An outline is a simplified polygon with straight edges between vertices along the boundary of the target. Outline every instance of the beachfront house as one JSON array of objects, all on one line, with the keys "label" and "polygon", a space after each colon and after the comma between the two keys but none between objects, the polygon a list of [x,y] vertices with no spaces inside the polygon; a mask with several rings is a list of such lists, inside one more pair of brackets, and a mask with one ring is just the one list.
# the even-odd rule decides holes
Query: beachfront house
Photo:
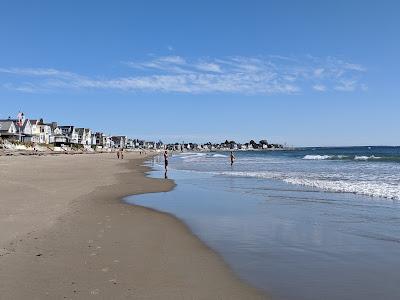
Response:
[{"label": "beachfront house", "polygon": [[49,144],[51,140],[51,138],[52,130],[50,125],[43,122],[43,118],[39,120],[31,120],[32,134],[32,142],[43,144]]},{"label": "beachfront house", "polygon": [[103,136],[103,139],[104,147],[109,148],[114,148],[115,146],[113,141],[111,137],[112,136]]},{"label": "beachfront house", "polygon": [[144,141],[142,140],[136,139],[134,140],[135,146],[135,148],[140,148],[141,150],[144,146]]},{"label": "beachfront house", "polygon": [[71,144],[71,142],[70,137],[66,134],[64,134],[62,129],[61,128],[57,126],[53,131],[52,136],[52,140],[55,146],[66,146]]},{"label": "beachfront house", "polygon": [[54,144],[55,140],[55,134],[60,131],[56,129],[58,129],[58,125],[57,122],[53,122],[45,124],[50,127],[50,135],[49,142],[50,144]]},{"label": "beachfront house", "polygon": [[95,133],[91,133],[91,144],[92,146],[96,146],[96,137]]},{"label": "beachfront house", "polygon": [[17,132],[17,129],[13,121],[11,120],[0,120],[0,137],[4,139],[11,140],[18,140],[19,138],[19,136]]},{"label": "beachfront house", "polygon": [[76,128],[76,131],[78,135],[78,144],[85,145],[87,146],[92,144],[92,134],[90,129],[86,128]]},{"label": "beachfront house", "polygon": [[18,129],[18,125],[17,124],[17,129],[18,131],[19,129],[23,136],[22,137],[22,141],[25,142],[34,142],[34,137],[32,133],[32,125],[30,120],[29,119],[25,119],[21,127],[21,128]]},{"label": "beachfront house", "polygon": [[93,135],[92,136],[92,145],[96,145],[96,147],[100,149],[111,148],[112,146],[112,144],[111,137],[107,136],[101,132],[97,132]]},{"label": "beachfront house", "polygon": [[127,137],[125,136],[113,136],[112,135],[111,140],[113,144],[113,147],[118,148],[124,148],[126,147]]},{"label": "beachfront house", "polygon": [[[75,127],[73,126],[58,126],[58,127],[61,131],[61,135],[64,136],[65,136],[65,144],[78,144],[78,134]],[[61,136],[60,137],[60,143],[62,139],[63,140]]]},{"label": "beachfront house", "polygon": [[158,141],[155,145],[156,149],[165,149],[165,146],[162,141]]},{"label": "beachfront house", "polygon": [[94,139],[92,139],[92,144],[99,148],[104,148],[105,144],[105,137],[103,133],[101,132],[96,132],[94,135]]},{"label": "beachfront house", "polygon": [[7,120],[2,120],[5,121],[12,121],[14,124],[18,137],[18,138],[14,140],[18,140],[22,142],[34,142],[32,134],[32,129],[31,122],[29,119],[25,119],[24,118],[23,123],[20,127],[19,124],[19,123],[17,119],[9,119]]},{"label": "beachfront house", "polygon": [[147,141],[144,143],[144,148],[147,149],[154,149],[155,147],[155,142],[151,142]]},{"label": "beachfront house", "polygon": [[129,149],[134,149],[135,147],[135,143],[133,139],[127,139],[126,148]]}]

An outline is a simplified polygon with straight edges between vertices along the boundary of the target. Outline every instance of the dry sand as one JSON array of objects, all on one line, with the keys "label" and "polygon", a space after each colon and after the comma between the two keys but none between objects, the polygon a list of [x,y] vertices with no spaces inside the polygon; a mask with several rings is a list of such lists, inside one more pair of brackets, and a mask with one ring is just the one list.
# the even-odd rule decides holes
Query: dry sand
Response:
[{"label": "dry sand", "polygon": [[171,216],[148,209],[123,203],[120,198],[128,195],[151,192],[166,192],[175,186],[172,181],[147,178],[143,175],[147,170],[142,164],[144,158],[134,153],[128,153],[124,161],[117,161],[114,154],[77,155],[0,157],[0,299],[7,299],[181,299],[261,299],[265,296],[239,280],[216,254],[195,237],[180,221]]}]

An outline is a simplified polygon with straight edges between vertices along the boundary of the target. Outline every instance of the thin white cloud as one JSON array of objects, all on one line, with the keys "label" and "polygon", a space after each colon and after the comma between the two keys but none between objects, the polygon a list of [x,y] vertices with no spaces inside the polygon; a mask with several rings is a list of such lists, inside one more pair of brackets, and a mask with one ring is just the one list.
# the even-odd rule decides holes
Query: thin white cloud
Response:
[{"label": "thin white cloud", "polygon": [[52,77],[52,76],[68,78],[78,76],[75,74],[70,72],[60,71],[55,69],[49,68],[0,68],[0,73],[5,73],[15,75],[31,76]]},{"label": "thin white cloud", "polygon": [[221,73],[222,71],[221,66],[215,63],[203,62],[201,63],[200,63],[195,66],[198,70],[208,72]]},{"label": "thin white cloud", "polygon": [[317,84],[312,87],[312,88],[317,91],[322,92],[326,91],[326,86],[325,86],[321,84]]},{"label": "thin white cloud", "polygon": [[[349,92],[356,90],[357,86],[358,85],[356,80],[347,79],[343,79],[339,81],[339,85],[335,86],[334,89],[338,91],[342,91]],[[362,88],[361,86],[360,88]]]},{"label": "thin white cloud", "polygon": [[321,78],[322,77],[324,72],[324,68],[318,68],[314,70],[314,74],[317,78]]},{"label": "thin white cloud", "polygon": [[256,95],[289,94],[297,94],[308,89],[320,92],[327,91],[337,91],[346,92],[368,89],[361,79],[366,70],[363,66],[330,57],[326,58],[318,58],[309,56],[302,58],[290,58],[277,56],[255,57],[248,57],[238,56],[232,57],[191,59],[175,55],[157,57],[153,56],[148,60],[124,62],[123,64],[131,68],[131,75],[120,77],[113,77],[85,76],[80,74],[49,68],[0,68],[0,84],[4,88],[25,92],[38,92],[76,89],[117,90],[131,92],[148,92],[202,94],[209,93],[222,93]]}]

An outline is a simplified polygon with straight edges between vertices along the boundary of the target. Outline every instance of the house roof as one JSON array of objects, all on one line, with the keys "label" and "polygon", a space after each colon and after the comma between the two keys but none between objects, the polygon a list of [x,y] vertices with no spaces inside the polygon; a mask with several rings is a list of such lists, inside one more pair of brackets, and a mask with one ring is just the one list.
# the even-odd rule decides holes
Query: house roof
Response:
[{"label": "house roof", "polygon": [[[18,120],[16,119],[9,119],[5,120],[0,120],[1,121],[9,121],[13,122],[15,127],[17,128],[21,127],[19,125],[18,127]],[[31,123],[32,122],[28,119],[25,119],[23,125],[22,124],[21,129],[21,130],[25,130],[26,127],[29,122]]]},{"label": "house roof", "polygon": [[57,122],[53,122],[49,123],[45,123],[44,125],[46,125],[50,127],[53,131],[58,127]]},{"label": "house roof", "polygon": [[85,129],[83,128],[77,128],[75,129],[78,134],[79,135],[83,135]]}]

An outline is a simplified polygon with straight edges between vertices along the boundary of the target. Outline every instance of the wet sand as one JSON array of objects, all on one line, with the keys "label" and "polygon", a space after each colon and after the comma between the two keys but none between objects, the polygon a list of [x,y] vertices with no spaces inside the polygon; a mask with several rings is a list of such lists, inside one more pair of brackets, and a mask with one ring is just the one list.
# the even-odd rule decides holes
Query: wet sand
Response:
[{"label": "wet sand", "polygon": [[128,299],[265,299],[263,294],[239,280],[218,256],[207,247],[178,220],[171,216],[138,206],[124,204],[120,199],[128,195],[168,191],[174,187],[173,181],[145,178],[146,167],[141,166],[144,158],[135,153],[128,153],[124,161],[117,161],[114,154],[76,155],[0,157],[0,299]]}]

